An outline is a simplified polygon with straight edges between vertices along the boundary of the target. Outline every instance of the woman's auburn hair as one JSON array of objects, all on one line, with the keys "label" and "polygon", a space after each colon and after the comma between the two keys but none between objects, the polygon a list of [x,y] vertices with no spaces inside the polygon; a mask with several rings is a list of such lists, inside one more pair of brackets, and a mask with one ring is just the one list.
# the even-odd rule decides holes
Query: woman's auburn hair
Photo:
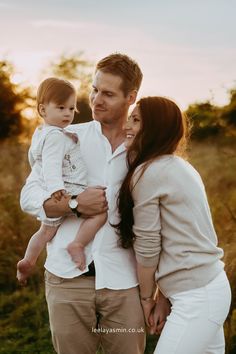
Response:
[{"label": "woman's auburn hair", "polygon": [[187,127],[185,117],[177,105],[171,100],[167,98],[154,96],[155,97],[147,97],[140,99],[137,103],[142,119],[141,124],[141,128],[127,152],[127,158],[128,172],[121,186],[117,202],[120,221],[115,227],[119,235],[121,246],[124,248],[132,247],[135,237],[133,230],[133,226],[134,220],[133,215],[132,180],[133,175],[137,167],[142,165],[139,180],[148,166],[157,158],[163,155],[174,153],[183,156],[186,146]]}]

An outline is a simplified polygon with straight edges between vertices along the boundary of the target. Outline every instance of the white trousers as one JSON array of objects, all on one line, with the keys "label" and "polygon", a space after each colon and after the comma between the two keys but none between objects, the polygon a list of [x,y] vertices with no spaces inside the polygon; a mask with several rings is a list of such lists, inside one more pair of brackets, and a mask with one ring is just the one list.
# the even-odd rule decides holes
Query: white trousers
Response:
[{"label": "white trousers", "polygon": [[231,292],[229,283],[226,275],[223,270],[216,278],[207,285],[203,287],[179,293],[172,296],[169,299],[172,305],[171,312],[167,319],[167,321],[157,344],[154,354],[225,354],[225,344],[223,328],[223,324],[228,314],[231,301]]}]

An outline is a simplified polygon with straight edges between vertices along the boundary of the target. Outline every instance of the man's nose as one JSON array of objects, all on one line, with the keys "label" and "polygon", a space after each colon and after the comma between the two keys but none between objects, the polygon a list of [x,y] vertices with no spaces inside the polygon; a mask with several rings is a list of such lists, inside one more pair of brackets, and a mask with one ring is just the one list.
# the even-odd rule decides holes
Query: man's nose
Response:
[{"label": "man's nose", "polygon": [[94,105],[101,104],[102,104],[103,100],[102,102],[102,97],[101,93],[98,92],[96,93],[92,96],[92,102]]}]

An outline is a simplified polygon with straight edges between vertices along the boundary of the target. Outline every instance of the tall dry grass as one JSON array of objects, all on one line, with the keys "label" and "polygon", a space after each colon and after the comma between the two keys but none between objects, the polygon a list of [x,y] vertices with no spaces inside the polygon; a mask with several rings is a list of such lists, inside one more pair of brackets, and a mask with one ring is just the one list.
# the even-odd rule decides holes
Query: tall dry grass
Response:
[{"label": "tall dry grass", "polygon": [[[23,213],[19,206],[19,196],[20,190],[29,171],[29,167],[27,159],[27,145],[16,140],[5,141],[0,143],[0,261],[0,286],[2,291],[0,311],[1,315],[0,326],[0,353],[11,354],[18,352],[38,353],[45,354],[53,353],[48,324],[47,311],[43,293],[43,255],[34,276],[30,280],[28,288],[20,289],[17,284],[15,276],[16,272],[16,262],[22,257],[29,238],[38,226],[38,222],[33,218]],[[193,142],[190,147],[189,157],[190,161],[200,173],[205,184],[220,245],[225,251],[224,259],[226,266],[226,270],[230,280],[233,294],[231,313],[225,325],[226,341],[227,345],[226,354],[232,354],[236,352],[236,227],[236,181],[235,177],[236,165],[236,141],[229,138],[219,138],[215,140],[206,140],[202,142]],[[156,342],[155,338],[150,338],[145,352],[151,354]]]}]

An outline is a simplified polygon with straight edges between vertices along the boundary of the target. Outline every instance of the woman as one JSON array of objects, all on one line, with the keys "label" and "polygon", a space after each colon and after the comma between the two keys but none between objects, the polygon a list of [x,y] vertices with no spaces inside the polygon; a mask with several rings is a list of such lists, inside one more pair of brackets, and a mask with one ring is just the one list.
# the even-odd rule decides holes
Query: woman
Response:
[{"label": "woman", "polygon": [[152,311],[155,304],[153,300],[153,293],[156,279],[159,290],[171,302],[171,310],[155,350],[155,354],[224,354],[224,342],[223,323],[228,313],[231,299],[231,293],[229,283],[224,270],[224,263],[220,260],[223,255],[223,250],[217,247],[217,237],[214,229],[203,183],[198,173],[185,159],[180,156],[186,141],[186,124],[183,115],[177,105],[168,99],[160,97],[148,97],[140,100],[133,111],[126,127],[126,146],[128,150],[127,157],[129,170],[120,190],[118,202],[121,221],[117,226],[123,247],[128,248],[133,246],[136,254],[138,276],[140,284],[140,295],[146,321],[149,326],[153,320]]}]

